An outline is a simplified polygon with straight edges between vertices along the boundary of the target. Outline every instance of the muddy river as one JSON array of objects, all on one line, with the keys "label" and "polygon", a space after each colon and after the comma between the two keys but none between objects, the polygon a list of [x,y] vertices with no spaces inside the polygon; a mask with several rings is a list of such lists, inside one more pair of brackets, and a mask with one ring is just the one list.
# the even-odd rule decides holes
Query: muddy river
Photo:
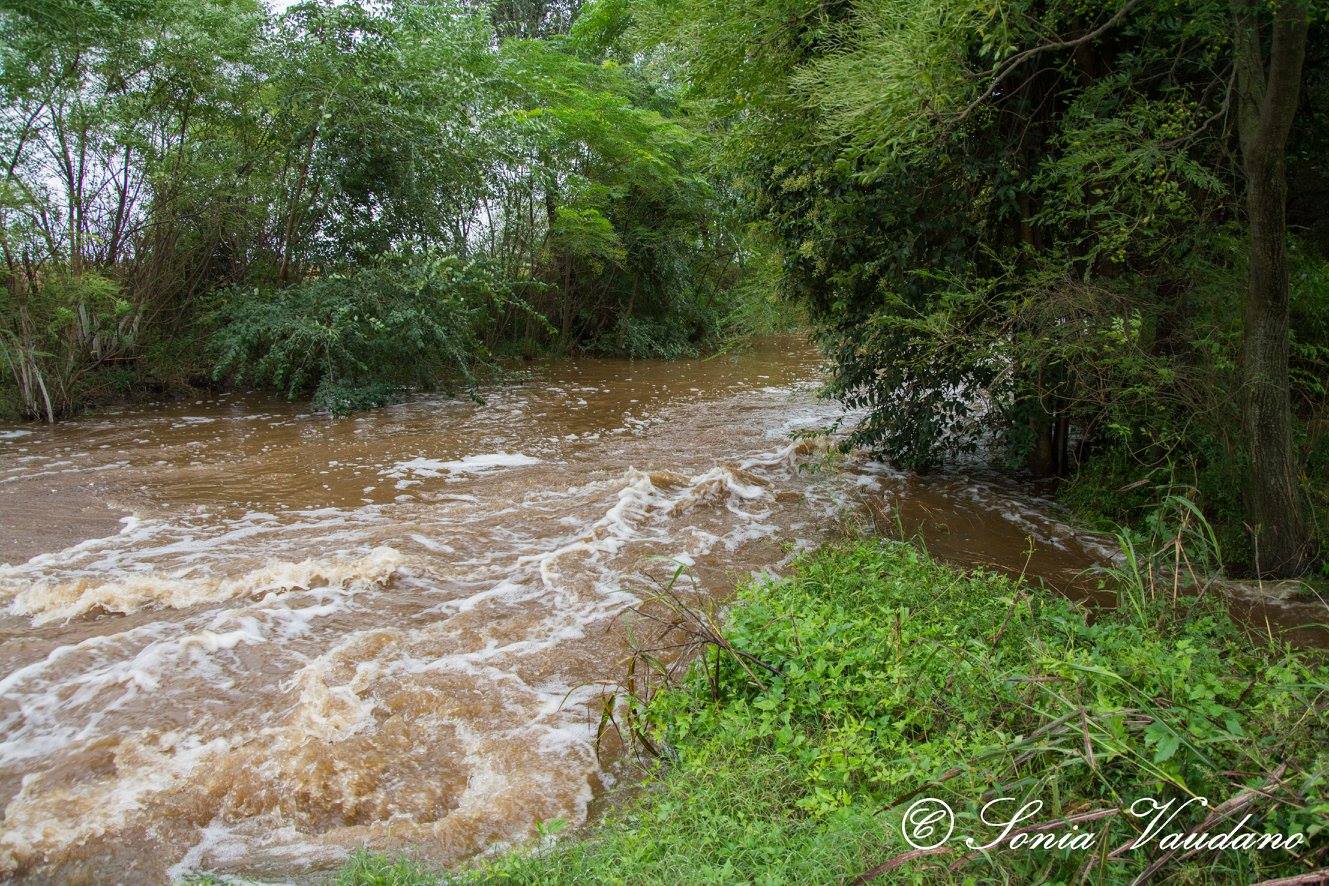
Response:
[{"label": "muddy river", "polygon": [[613,778],[594,741],[606,684],[622,675],[631,609],[682,564],[688,593],[721,597],[752,571],[780,572],[794,554],[858,522],[922,527],[932,549],[948,559],[1030,574],[1090,594],[1082,571],[1110,554],[1101,539],[1077,536],[1030,490],[962,476],[918,479],[864,459],[828,457],[826,445],[796,437],[840,417],[836,405],[817,400],[818,356],[799,339],[780,339],[740,356],[681,362],[563,361],[533,371],[528,380],[487,391],[484,405],[436,397],[338,420],[284,402],[238,397],[129,410],[50,427],[0,427],[0,634],[0,876],[25,882],[158,883],[198,870],[295,881],[334,867],[355,847],[404,848],[445,863],[531,836],[541,819],[579,823]]}]

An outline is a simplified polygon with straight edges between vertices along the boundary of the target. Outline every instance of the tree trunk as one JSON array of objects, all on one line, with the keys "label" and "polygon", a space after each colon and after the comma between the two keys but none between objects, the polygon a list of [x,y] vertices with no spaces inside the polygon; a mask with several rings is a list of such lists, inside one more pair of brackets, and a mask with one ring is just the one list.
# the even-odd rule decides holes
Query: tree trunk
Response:
[{"label": "tree trunk", "polygon": [[1056,472],[1056,462],[1054,432],[1055,423],[1052,416],[1046,413],[1039,405],[1035,405],[1035,413],[1029,417],[1029,428],[1033,437],[1033,444],[1027,458],[1026,468],[1036,477],[1052,477]]},{"label": "tree trunk", "polygon": [[1311,543],[1298,489],[1298,471],[1293,451],[1289,383],[1289,279],[1286,246],[1286,199],[1285,150],[1297,106],[1308,23],[1304,0],[1277,0],[1267,71],[1257,17],[1264,0],[1232,0],[1235,27],[1234,46],[1237,81],[1238,124],[1246,182],[1249,232],[1249,271],[1242,361],[1243,427],[1250,462],[1245,491],[1246,522],[1254,537],[1258,574],[1269,579],[1303,574],[1312,557]]},{"label": "tree trunk", "polygon": [[[317,119],[311,126],[308,139],[298,172],[294,193],[291,199],[282,240],[278,280],[281,284],[287,282],[291,267],[291,258],[298,224],[302,215],[302,203],[304,196],[304,190],[313,160],[320,126]],[[321,101],[316,108],[321,109]]]},{"label": "tree trunk", "polygon": [[1058,412],[1055,420],[1053,436],[1054,441],[1055,468],[1057,476],[1066,478],[1070,473],[1070,417],[1063,412]]}]

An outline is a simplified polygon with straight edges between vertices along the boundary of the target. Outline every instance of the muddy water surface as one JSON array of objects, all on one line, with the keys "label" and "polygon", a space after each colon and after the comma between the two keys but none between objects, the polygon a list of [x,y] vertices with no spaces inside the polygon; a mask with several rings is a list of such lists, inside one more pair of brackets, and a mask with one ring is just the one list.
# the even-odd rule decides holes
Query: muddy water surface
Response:
[{"label": "muddy water surface", "polygon": [[619,677],[627,650],[623,620],[650,584],[685,564],[698,594],[725,595],[743,574],[781,569],[793,551],[827,538],[845,513],[926,526],[937,552],[956,560],[1030,572],[1067,586],[1106,552],[1097,540],[1075,536],[1041,501],[1018,489],[956,477],[919,480],[863,460],[827,464],[824,449],[790,435],[835,420],[838,409],[815,398],[819,360],[804,342],[787,338],[741,356],[667,363],[590,360],[560,362],[488,394],[485,405],[431,398],[342,420],[310,415],[289,404],[241,397],[120,413],[49,428],[0,428],[0,629],[0,875],[33,882],[164,883],[194,869],[295,880],[335,866],[353,847],[406,848],[445,863],[530,835],[539,820],[583,821],[592,798],[610,779],[594,747],[604,681]]}]

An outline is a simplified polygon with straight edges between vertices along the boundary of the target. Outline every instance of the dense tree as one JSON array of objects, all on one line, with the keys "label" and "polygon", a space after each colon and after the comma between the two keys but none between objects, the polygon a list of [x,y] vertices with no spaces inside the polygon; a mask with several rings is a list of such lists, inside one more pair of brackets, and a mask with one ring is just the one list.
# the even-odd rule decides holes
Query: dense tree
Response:
[{"label": "dense tree", "polygon": [[[1324,393],[1323,325],[1294,322],[1325,311],[1323,255],[1284,239],[1282,188],[1284,141],[1296,156],[1324,133],[1324,91],[1308,90],[1298,111],[1299,81],[1321,78],[1326,59],[1313,51],[1302,70],[1302,47],[1323,21],[1300,0],[1228,4],[1219,0],[937,2],[762,0],[737,6],[706,0],[658,0],[636,16],[636,33],[668,76],[690,85],[688,97],[726,141],[734,175],[781,244],[787,288],[809,306],[837,366],[831,389],[850,405],[868,409],[853,441],[924,468],[978,445],[1001,450],[1039,474],[1076,475],[1072,490],[1099,489],[1096,505],[1118,519],[1154,485],[1196,485],[1207,512],[1224,530],[1231,558],[1267,575],[1295,574],[1311,561],[1308,526],[1298,491],[1306,458],[1317,458]],[[1288,370],[1289,350],[1305,362]]]},{"label": "dense tree", "polygon": [[198,266],[207,264],[212,247],[206,232],[220,221],[210,192],[219,177],[233,177],[238,157],[229,143],[214,136],[228,129],[247,84],[223,72],[248,68],[262,21],[257,3],[244,0],[199,3],[166,1],[157,4],[107,3],[89,9],[23,4],[0,18],[0,89],[4,110],[0,126],[6,174],[0,196],[0,251],[4,259],[5,302],[0,352],[11,368],[27,410],[51,417],[77,399],[91,369],[129,357],[145,324],[167,308],[167,293],[196,293]]},{"label": "dense tree", "polygon": [[[495,346],[531,349],[587,347],[642,356],[688,353],[720,332],[745,250],[714,222],[720,211],[701,137],[681,124],[678,105],[616,50],[622,3],[599,4],[579,17],[580,3],[449,0],[305,0],[275,16],[254,0],[112,0],[90,4],[0,4],[0,148],[7,166],[0,198],[0,246],[4,259],[0,349],[20,412],[52,420],[113,387],[207,378],[199,354],[212,354],[216,378],[264,380],[294,394],[335,388],[324,404],[367,402],[450,373],[465,377]],[[312,334],[328,337],[326,354],[396,353],[412,370],[351,371],[351,357],[301,361]],[[428,354],[384,339],[410,314]],[[466,322],[428,321],[429,311],[460,311]]]}]

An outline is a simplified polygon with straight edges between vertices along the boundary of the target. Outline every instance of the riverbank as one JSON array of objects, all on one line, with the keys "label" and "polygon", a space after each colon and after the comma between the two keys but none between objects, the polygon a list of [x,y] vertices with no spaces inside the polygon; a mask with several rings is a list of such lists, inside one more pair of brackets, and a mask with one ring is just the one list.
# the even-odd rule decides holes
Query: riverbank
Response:
[{"label": "riverbank", "polygon": [[[835,882],[871,871],[926,882],[983,880],[1129,882],[1146,869],[1189,882],[1251,882],[1306,873],[1325,865],[1329,767],[1329,672],[1322,654],[1250,639],[1219,607],[1203,600],[1152,601],[1087,618],[1073,603],[1008,578],[956,571],[904,542],[861,540],[830,546],[798,562],[790,579],[749,583],[742,589],[724,627],[725,649],[713,645],[687,679],[633,708],[661,758],[643,790],[594,827],[537,852],[517,852],[448,877],[383,857],[357,856],[337,875],[339,884],[419,884],[452,881],[531,883]],[[901,836],[901,817],[914,799],[944,799],[956,813],[956,837],[936,853],[919,853]],[[1280,834],[1298,845],[1288,849],[1169,851],[1162,835],[1193,828],[1216,834]],[[1208,798],[1208,810],[1195,801],[1137,849],[1118,850],[1139,838],[1151,819],[1131,815],[1131,805],[1144,798],[1182,803],[1191,796]],[[988,820],[1007,822],[1026,801],[1043,803],[989,853],[968,850],[960,841],[965,834],[985,845],[1001,833],[977,820],[982,805],[1003,796],[1015,800],[989,808]],[[1010,836],[1037,825],[1060,838],[1093,834],[1074,849],[1010,848]]]}]

